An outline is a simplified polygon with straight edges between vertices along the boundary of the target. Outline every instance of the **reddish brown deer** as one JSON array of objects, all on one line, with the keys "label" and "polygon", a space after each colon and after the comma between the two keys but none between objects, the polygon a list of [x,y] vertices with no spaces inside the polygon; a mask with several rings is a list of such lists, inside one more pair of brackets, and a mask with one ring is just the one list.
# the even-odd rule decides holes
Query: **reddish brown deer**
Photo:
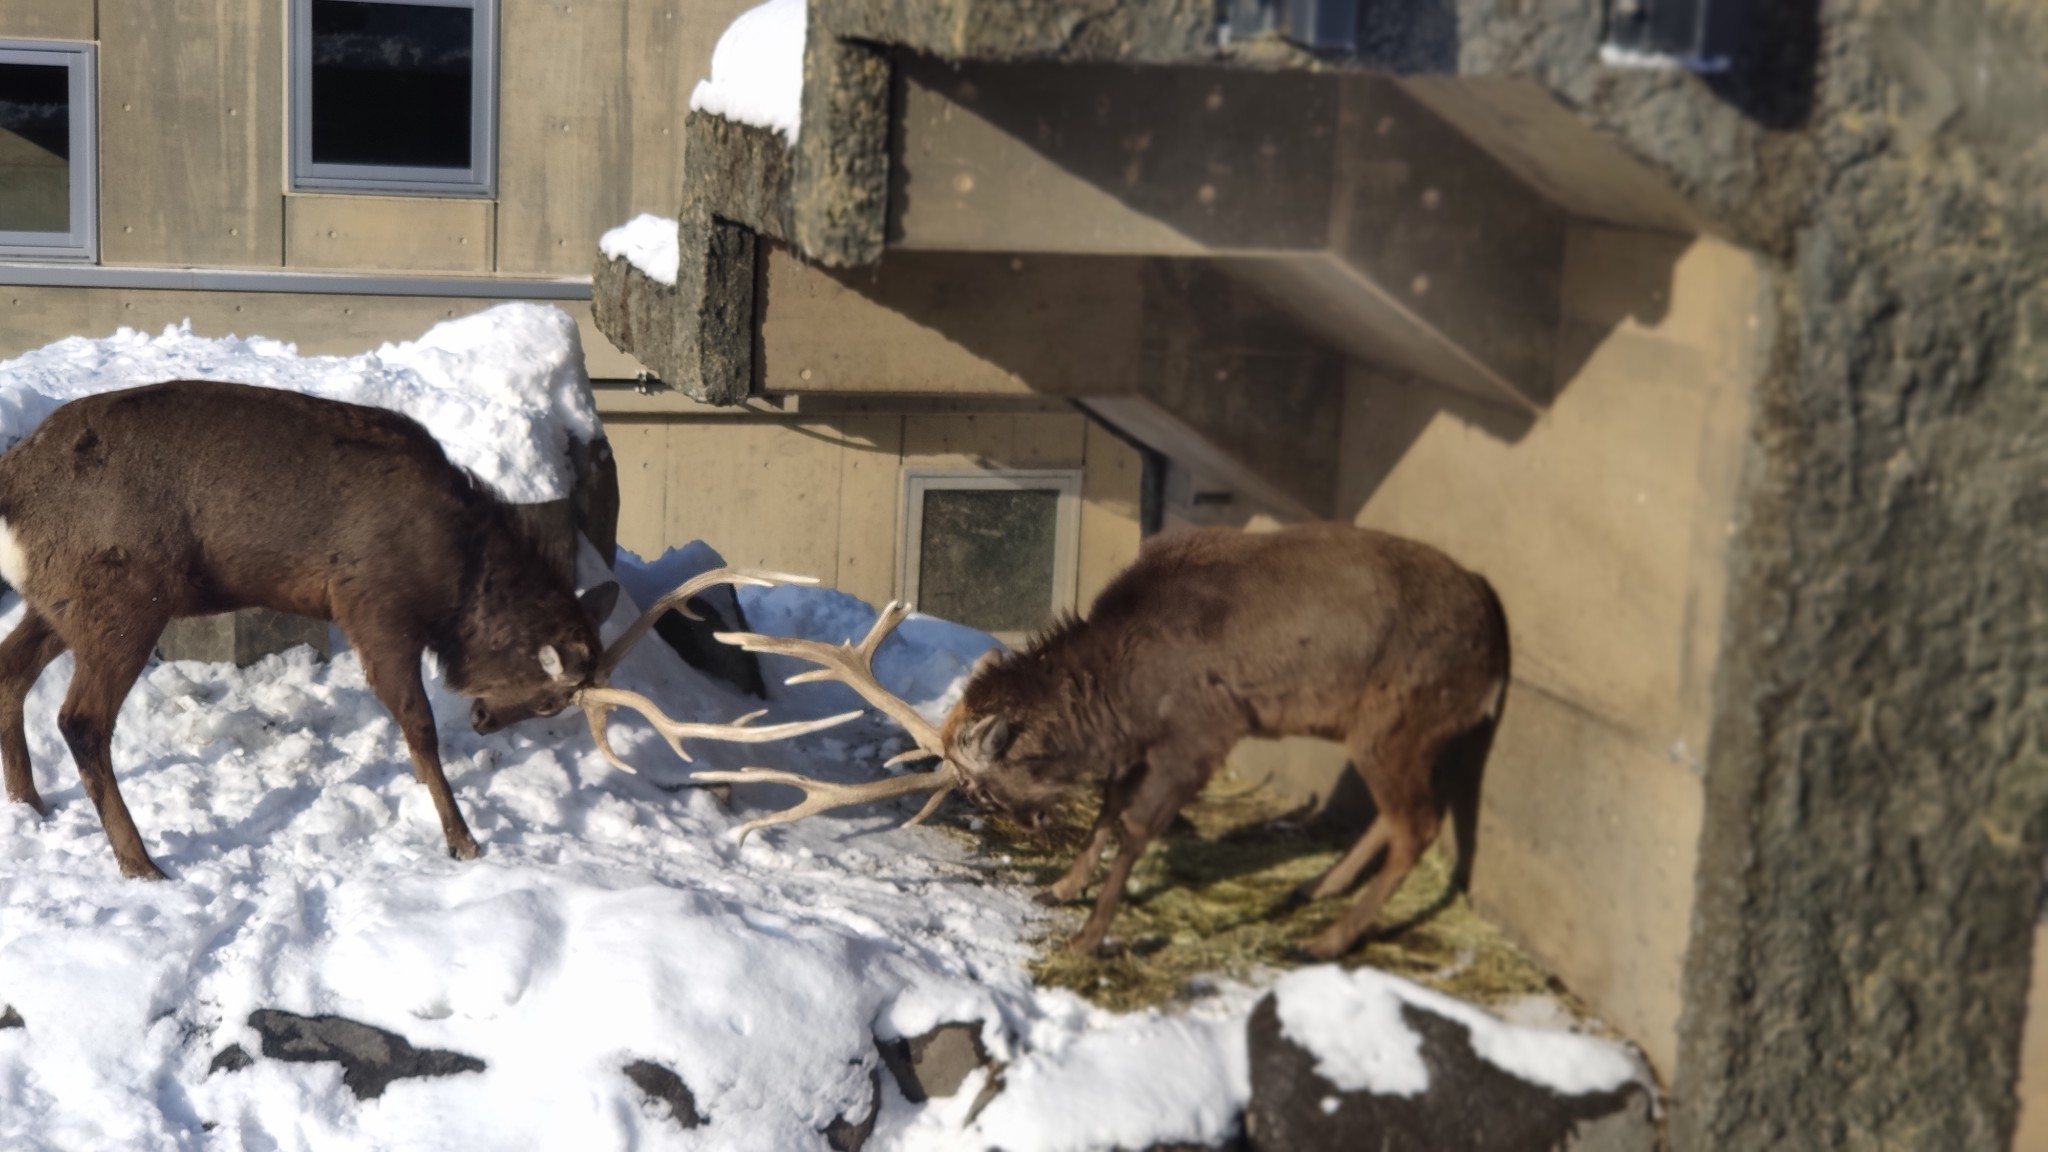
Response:
[{"label": "reddish brown deer", "polygon": [[596,623],[610,613],[617,586],[605,584],[578,599],[517,528],[507,507],[448,459],[424,427],[397,413],[252,386],[186,380],[102,394],[66,403],[0,459],[0,574],[27,603],[20,623],[0,646],[0,757],[9,798],[45,811],[32,777],[24,730],[23,698],[48,664],[69,648],[76,666],[57,721],[125,876],[160,878],[116,786],[109,750],[116,714],[170,618],[258,607],[333,621],[360,655],[369,685],[402,728],[416,774],[435,803],[449,851],[463,860],[479,854],[442,771],[434,722],[420,673],[423,651],[436,652],[450,688],[473,698],[471,722],[480,734],[582,703],[604,751],[603,714],[621,704],[650,714],[679,753],[681,736],[758,740],[796,735],[846,718],[762,728],[674,723],[642,697],[606,686],[606,674],[655,617],[712,582],[757,579],[749,573],[720,570],[665,596],[610,653],[602,650]]},{"label": "reddish brown deer", "polygon": [[[1322,959],[1341,955],[1357,942],[1440,828],[1447,807],[1458,824],[1459,882],[1469,874],[1480,766],[1509,681],[1509,643],[1504,613],[1489,583],[1427,545],[1348,525],[1316,523],[1262,534],[1203,529],[1156,538],[1097,598],[1087,618],[1058,624],[1017,655],[985,659],[938,731],[898,703],[888,708],[918,738],[920,754],[943,757],[941,769],[849,788],[761,770],[697,774],[701,779],[774,781],[806,788],[807,803],[746,826],[750,829],[881,796],[962,787],[973,797],[1032,822],[1073,787],[1099,785],[1104,800],[1086,849],[1047,895],[1062,902],[1079,897],[1111,839],[1118,845],[1094,909],[1070,946],[1090,952],[1102,943],[1132,868],[1144,849],[1200,791],[1243,736],[1305,735],[1343,741],[1375,804],[1377,818],[1345,856],[1297,895],[1314,900],[1340,893],[1382,852],[1384,864],[1341,918],[1307,947]],[[828,666],[820,673],[853,682],[878,706],[886,702],[868,667],[873,650],[902,614],[892,605],[859,648],[833,648],[758,636],[731,637],[751,649],[800,655]],[[1447,747],[1467,733],[1480,737],[1469,756],[1444,757]]]}]

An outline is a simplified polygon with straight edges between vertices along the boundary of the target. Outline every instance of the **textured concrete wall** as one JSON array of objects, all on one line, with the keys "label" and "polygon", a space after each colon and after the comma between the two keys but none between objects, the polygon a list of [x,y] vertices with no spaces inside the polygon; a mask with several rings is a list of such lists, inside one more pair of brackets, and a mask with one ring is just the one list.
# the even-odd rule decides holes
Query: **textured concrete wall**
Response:
[{"label": "textured concrete wall", "polygon": [[1475,896],[1483,910],[1531,946],[1608,1020],[1639,1041],[1668,1080],[1677,1060],[1680,975],[1688,925],[1729,525],[1757,356],[1763,273],[1752,256],[1721,242],[1578,224],[1568,236],[1554,404],[1533,422],[1443,391],[1355,370],[1347,392],[1338,508],[1358,522],[1433,542],[1489,577],[1502,596],[1513,634],[1516,674],[1485,784]]}]

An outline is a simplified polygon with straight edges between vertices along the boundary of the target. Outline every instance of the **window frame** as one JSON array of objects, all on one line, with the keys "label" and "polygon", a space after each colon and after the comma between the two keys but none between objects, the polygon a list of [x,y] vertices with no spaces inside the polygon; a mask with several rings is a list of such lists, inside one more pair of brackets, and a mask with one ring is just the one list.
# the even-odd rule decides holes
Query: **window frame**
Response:
[{"label": "window frame", "polygon": [[[905,467],[902,475],[897,589],[901,599],[915,609],[919,607],[921,549],[923,540],[923,495],[934,490],[1052,490],[1058,493],[1055,522],[1053,587],[1047,620],[1057,619],[1060,614],[1076,611],[1080,541],[1080,516],[1084,469],[1078,468],[1044,469],[1013,469]],[[995,632],[998,638],[1014,644],[1025,632]]]},{"label": "window frame", "polygon": [[67,233],[0,230],[0,259],[96,263],[98,256],[98,94],[95,44],[75,41],[14,39],[0,39],[0,63],[67,67],[70,102],[70,229]]},{"label": "window frame", "polygon": [[315,163],[312,158],[311,24],[313,0],[290,0],[289,69],[288,187],[294,192],[348,193],[486,199],[496,197],[499,72],[499,0],[332,0],[338,2],[470,9],[473,14],[473,58],[471,105],[471,164],[466,170],[387,165]]}]

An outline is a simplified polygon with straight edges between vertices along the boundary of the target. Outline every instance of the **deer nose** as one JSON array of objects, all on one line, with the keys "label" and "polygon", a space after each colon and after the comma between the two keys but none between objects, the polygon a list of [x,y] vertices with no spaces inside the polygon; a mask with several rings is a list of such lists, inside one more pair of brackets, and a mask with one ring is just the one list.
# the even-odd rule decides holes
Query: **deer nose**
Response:
[{"label": "deer nose", "polygon": [[473,701],[470,712],[473,729],[480,735],[489,735],[503,727],[491,713],[481,700]]}]

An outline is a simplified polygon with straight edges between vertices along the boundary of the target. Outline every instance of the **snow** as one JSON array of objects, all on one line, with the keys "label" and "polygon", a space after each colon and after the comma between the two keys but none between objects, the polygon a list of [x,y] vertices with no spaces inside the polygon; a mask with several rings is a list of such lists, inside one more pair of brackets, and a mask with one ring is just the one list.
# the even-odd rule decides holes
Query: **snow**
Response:
[{"label": "snow", "polygon": [[1349,971],[1323,966],[1299,970],[1280,979],[1274,986],[1277,1013],[1284,1034],[1316,1056],[1316,1072],[1342,1091],[1412,1096],[1429,1090],[1429,1074],[1421,1055],[1422,1040],[1401,1018],[1404,1004],[1428,1010],[1467,1027],[1474,1051],[1482,1058],[1527,1081],[1565,1095],[1604,1092],[1645,1077],[1641,1068],[1625,1049],[1600,1039],[1549,1028],[1516,1024],[1370,968]]},{"label": "snow", "polygon": [[[0,1147],[11,1149],[817,1149],[835,1116],[867,1116],[878,1038],[916,1036],[945,1021],[979,1022],[1003,1088],[970,1123],[983,1072],[951,1096],[913,1106],[883,1073],[875,1152],[988,1147],[1044,1152],[1224,1139],[1249,1097],[1244,1019],[1265,984],[1216,983],[1188,1006],[1119,1016],[1031,982],[1026,965],[1050,925],[1022,891],[946,831],[898,827],[912,804],[849,810],[735,841],[733,829],[791,791],[742,786],[727,805],[688,783],[689,771],[758,765],[836,779],[871,778],[905,737],[874,714],[809,737],[758,746],[695,740],[685,765],[638,716],[614,714],[611,741],[637,775],[607,765],[575,711],[480,737],[428,662],[445,773],[485,855],[454,862],[395,723],[368,690],[358,656],[338,638],[330,662],[300,648],[245,669],[190,662],[152,664],[123,703],[112,749],[126,803],[169,883],[124,881],[54,723],[72,668],[68,654],[54,662],[27,698],[27,743],[49,816],[0,802],[0,997],[26,1024],[0,1030]],[[185,328],[63,341],[0,366],[0,436],[16,439],[66,397],[181,375],[240,380],[407,410],[499,489],[543,499],[566,491],[561,439],[596,430],[572,321],[552,308],[506,304],[361,357],[305,358],[263,337],[203,340]],[[1283,1017],[1344,1081],[1409,1075],[1396,1001],[1422,1004],[1468,1023],[1481,1054],[1524,1077],[1559,1085],[1608,1086],[1628,1058],[1598,1041],[1510,1025],[1390,977],[1322,968],[1281,978]],[[485,1062],[483,1072],[396,1081],[377,1100],[356,1100],[335,1064],[259,1060],[241,1071],[209,1071],[228,1044],[261,1051],[248,1017],[258,1008],[343,1016]],[[991,636],[913,614],[880,649],[877,674],[929,716],[943,716]],[[697,672],[649,636],[613,675],[682,718],[729,721],[762,703]],[[840,642],[865,634],[876,609],[829,588],[741,589],[750,629]],[[622,552],[614,573],[584,544],[578,584],[618,579],[624,592],[604,632],[615,638],[651,597],[720,559],[698,542],[647,561]],[[843,685],[780,683],[800,665],[766,657],[771,723],[854,707]],[[685,1132],[622,1074],[637,1059],[675,1070],[707,1123]],[[0,602],[0,632],[11,631],[22,611],[12,593]]]},{"label": "snow", "polygon": [[299,357],[293,345],[258,336],[210,338],[194,335],[188,323],[169,327],[155,338],[125,327],[106,338],[72,337],[0,363],[0,448],[17,442],[66,400],[109,390],[177,379],[228,380],[391,409],[414,417],[439,439],[453,462],[473,472],[513,503],[537,503],[567,497],[573,483],[565,452],[568,437],[591,442],[601,433],[575,321],[558,307],[529,303],[509,303],[436,325],[420,338],[351,357]]},{"label": "snow", "polygon": [[722,34],[713,51],[710,77],[696,84],[690,99],[690,109],[778,132],[792,145],[799,136],[807,10],[805,0],[769,0],[741,14]]},{"label": "snow", "polygon": [[659,284],[674,286],[677,281],[679,265],[679,244],[677,219],[642,213],[626,223],[606,231],[600,238],[600,251],[608,259],[623,259]]}]

